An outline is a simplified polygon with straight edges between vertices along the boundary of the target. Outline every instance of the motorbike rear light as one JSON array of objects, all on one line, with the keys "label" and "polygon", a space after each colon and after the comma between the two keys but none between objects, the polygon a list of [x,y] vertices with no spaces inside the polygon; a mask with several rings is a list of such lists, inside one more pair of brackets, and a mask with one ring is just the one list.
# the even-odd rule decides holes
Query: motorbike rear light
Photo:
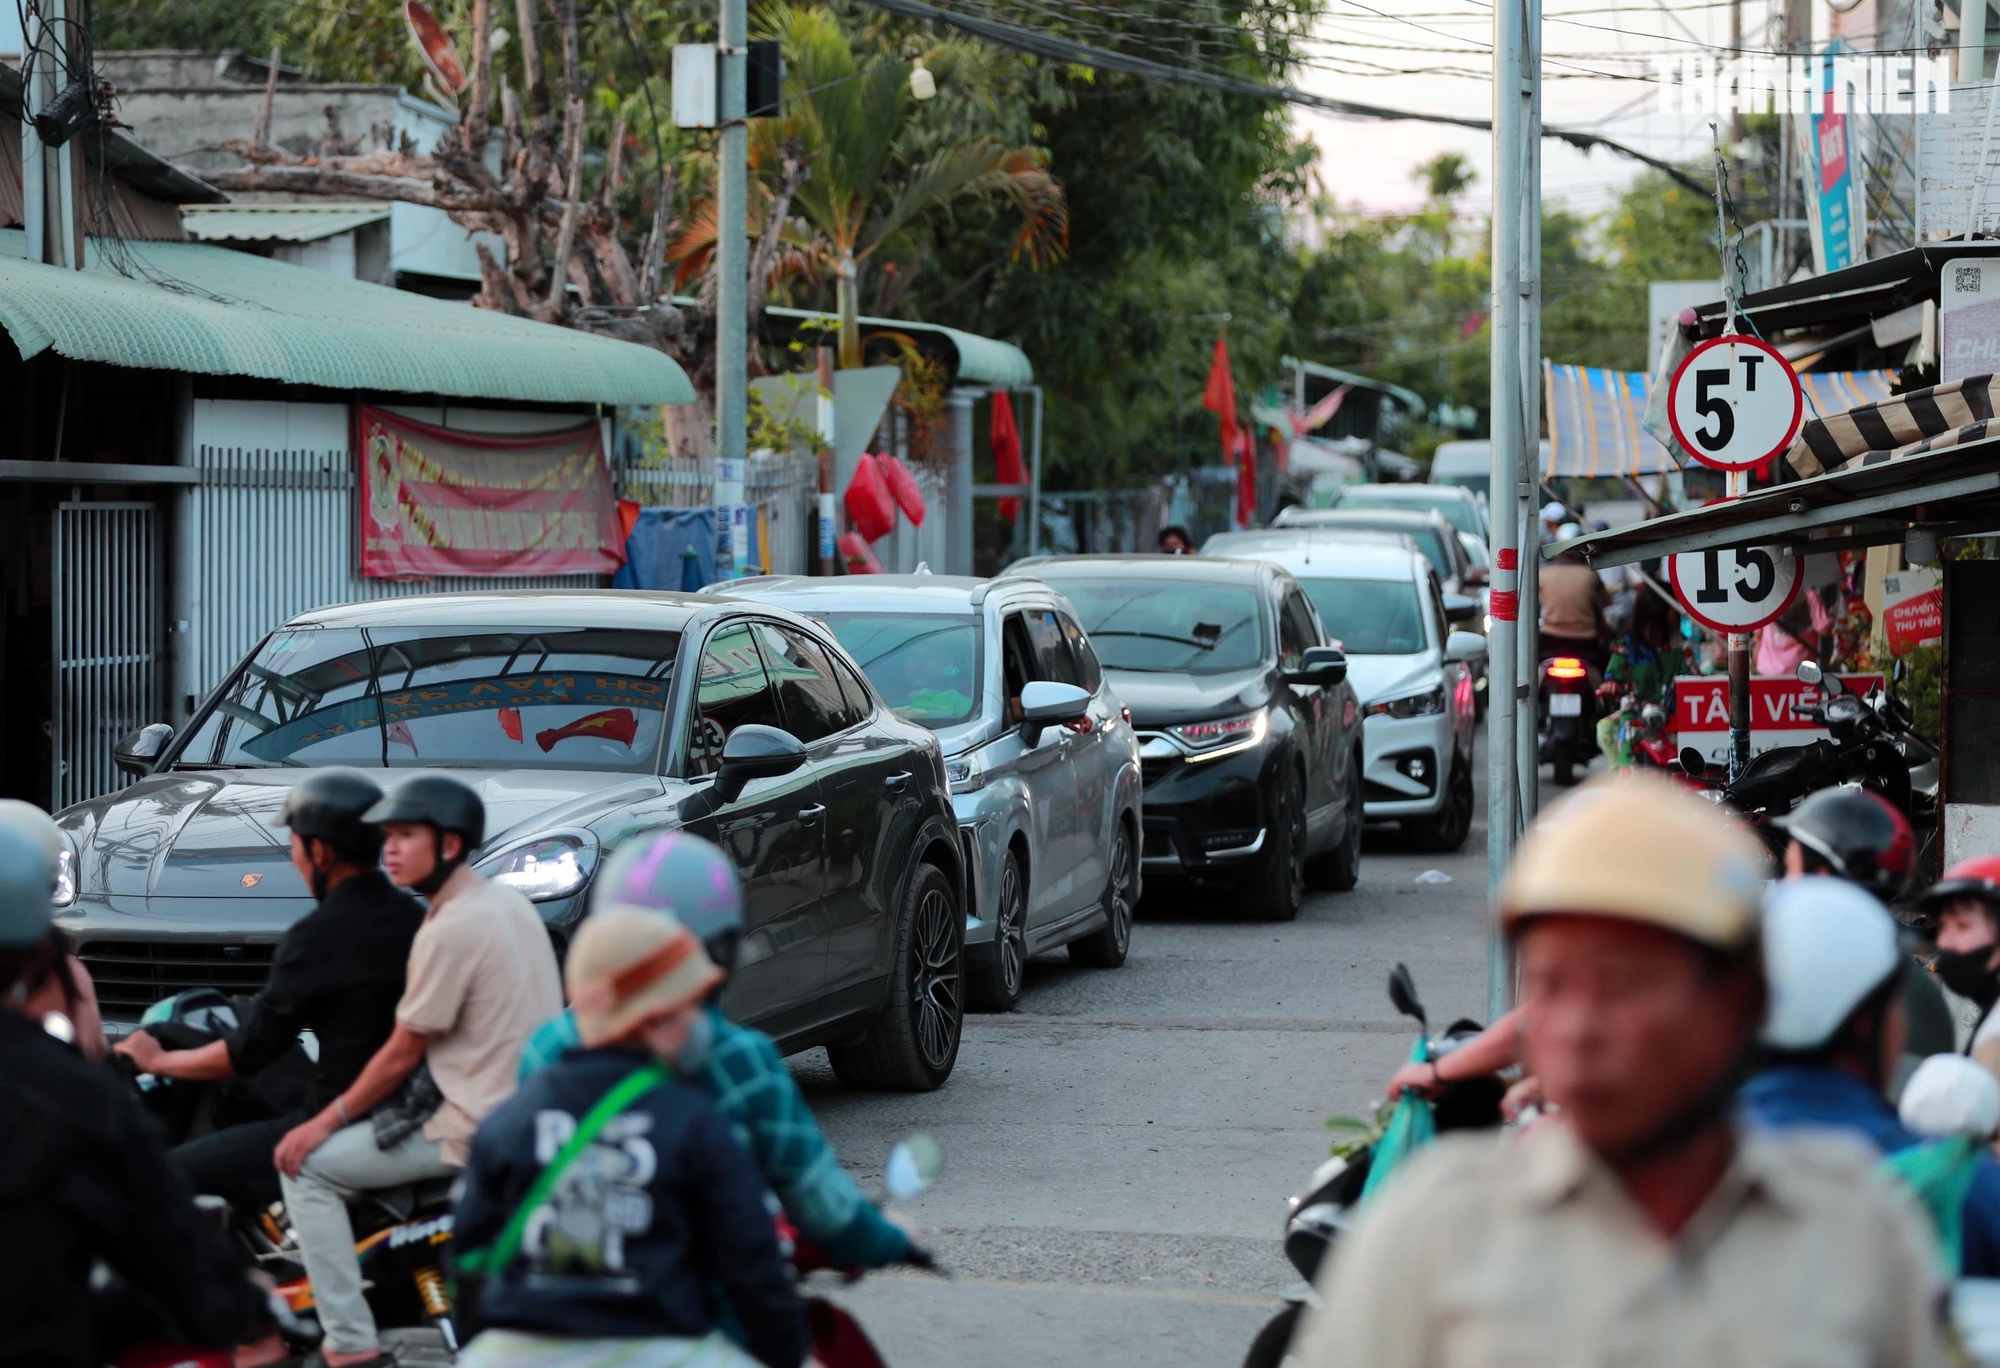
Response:
[{"label": "motorbike rear light", "polygon": [[1551,678],[1577,680],[1586,678],[1588,673],[1582,661],[1574,657],[1556,657],[1547,666],[1547,672]]}]

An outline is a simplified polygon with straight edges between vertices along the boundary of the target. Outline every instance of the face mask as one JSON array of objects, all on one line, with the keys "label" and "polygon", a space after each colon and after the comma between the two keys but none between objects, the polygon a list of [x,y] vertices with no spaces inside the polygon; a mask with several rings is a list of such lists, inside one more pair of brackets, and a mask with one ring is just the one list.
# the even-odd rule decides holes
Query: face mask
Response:
[{"label": "face mask", "polygon": [[1976,1002],[1983,1008],[1990,1007],[2000,995],[2000,976],[1988,967],[1995,947],[1988,946],[1971,952],[1939,950],[1935,959],[1935,966],[1942,983],[1953,992]]},{"label": "face mask", "polygon": [[711,1054],[715,1036],[714,1024],[708,1010],[701,1010],[691,1019],[685,1039],[670,1061],[676,1073],[686,1078],[697,1077],[705,1072]]}]

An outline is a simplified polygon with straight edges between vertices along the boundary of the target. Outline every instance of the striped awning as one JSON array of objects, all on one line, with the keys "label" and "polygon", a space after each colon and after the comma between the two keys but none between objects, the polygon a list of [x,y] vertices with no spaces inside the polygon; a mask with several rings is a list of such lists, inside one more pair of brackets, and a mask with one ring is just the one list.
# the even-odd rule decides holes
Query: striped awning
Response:
[{"label": "striped awning", "polygon": [[[1643,425],[1649,394],[1649,378],[1644,372],[1627,372],[1574,365],[1558,365],[1544,361],[1547,416],[1550,438],[1547,476],[1612,476],[1662,473],[1675,471],[1683,465]],[[1857,372],[1808,372],[1799,377],[1807,398],[1807,417],[1821,420],[1888,399],[1893,379],[1891,371],[1876,370]]]},{"label": "striped awning", "polygon": [[1671,472],[1679,468],[1672,455],[1641,425],[1647,404],[1648,380],[1646,374],[1575,365],[1557,365],[1544,361],[1546,400],[1550,443],[1546,476],[1619,476]]},{"label": "striped awning", "polygon": [[2000,378],[1983,374],[1893,396],[1884,393],[1875,400],[1806,423],[1785,458],[1800,479],[1981,440],[1993,434],[1996,426],[1996,400],[2000,400]]}]

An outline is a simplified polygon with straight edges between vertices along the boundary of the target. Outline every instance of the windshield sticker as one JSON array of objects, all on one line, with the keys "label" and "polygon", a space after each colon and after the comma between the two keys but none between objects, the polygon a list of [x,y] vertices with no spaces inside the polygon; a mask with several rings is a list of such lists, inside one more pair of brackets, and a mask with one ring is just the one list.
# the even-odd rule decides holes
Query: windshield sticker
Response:
[{"label": "windshield sticker", "polygon": [[[410,722],[447,715],[486,711],[497,712],[502,729],[513,739],[522,740],[521,707],[529,706],[627,705],[616,710],[632,720],[622,738],[617,730],[568,731],[568,735],[600,735],[630,743],[637,730],[633,707],[663,712],[669,685],[666,681],[625,676],[563,674],[461,680],[381,695],[358,698],[310,711],[244,742],[241,749],[257,759],[278,763],[319,742],[390,725],[389,740],[403,740]],[[511,726],[505,713],[514,714]]]}]

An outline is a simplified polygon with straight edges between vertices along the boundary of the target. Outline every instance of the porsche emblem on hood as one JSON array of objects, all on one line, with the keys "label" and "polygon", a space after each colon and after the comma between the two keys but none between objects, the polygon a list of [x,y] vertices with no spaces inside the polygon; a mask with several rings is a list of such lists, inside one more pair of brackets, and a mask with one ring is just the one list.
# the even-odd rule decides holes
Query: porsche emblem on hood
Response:
[{"label": "porsche emblem on hood", "polygon": [[259,872],[245,873],[240,880],[241,886],[247,889],[255,886],[261,882],[262,876]]}]

